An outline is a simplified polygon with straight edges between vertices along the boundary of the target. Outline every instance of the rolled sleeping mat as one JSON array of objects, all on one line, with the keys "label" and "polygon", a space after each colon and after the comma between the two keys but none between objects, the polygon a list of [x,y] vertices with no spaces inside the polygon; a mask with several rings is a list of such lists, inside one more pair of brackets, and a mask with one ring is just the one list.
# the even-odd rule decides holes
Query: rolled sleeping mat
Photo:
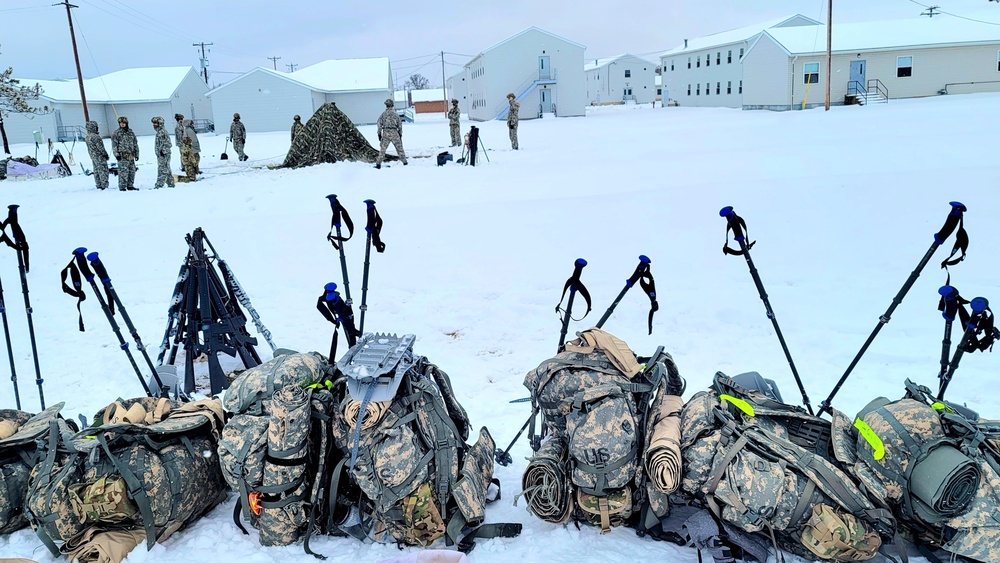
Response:
[{"label": "rolled sleeping mat", "polygon": [[288,545],[296,541],[308,519],[305,508],[309,486],[307,482],[308,441],[311,425],[311,412],[310,391],[295,385],[288,385],[275,392],[270,405],[272,413],[269,419],[267,433],[267,452],[264,465],[263,484],[259,490],[263,495],[262,508],[258,524],[261,546]]},{"label": "rolled sleeping mat", "polygon": [[544,521],[555,523],[563,523],[569,520],[573,506],[570,480],[566,471],[567,443],[559,438],[553,437],[544,443],[530,460],[522,479],[522,496],[526,499],[528,511]]},{"label": "rolled sleeping mat", "polygon": [[934,449],[914,466],[909,482],[909,489],[914,510],[921,519],[930,524],[938,523],[959,515],[966,511],[977,492],[981,476],[980,468],[976,462],[951,445],[944,444]]},{"label": "rolled sleeping mat", "polygon": [[645,453],[645,466],[651,482],[657,489],[666,494],[674,492],[681,482],[683,459],[680,446],[681,434],[681,426],[680,415],[684,402],[681,397],[673,395],[663,395],[656,402],[656,409],[651,420],[649,445]]}]

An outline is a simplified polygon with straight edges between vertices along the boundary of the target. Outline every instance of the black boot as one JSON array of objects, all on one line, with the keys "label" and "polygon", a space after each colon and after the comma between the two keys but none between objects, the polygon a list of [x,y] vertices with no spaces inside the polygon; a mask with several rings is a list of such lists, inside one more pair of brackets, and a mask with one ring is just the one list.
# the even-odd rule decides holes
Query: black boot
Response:
[{"label": "black boot", "polygon": [[376,163],[375,166],[376,169],[381,169],[381,163]]}]

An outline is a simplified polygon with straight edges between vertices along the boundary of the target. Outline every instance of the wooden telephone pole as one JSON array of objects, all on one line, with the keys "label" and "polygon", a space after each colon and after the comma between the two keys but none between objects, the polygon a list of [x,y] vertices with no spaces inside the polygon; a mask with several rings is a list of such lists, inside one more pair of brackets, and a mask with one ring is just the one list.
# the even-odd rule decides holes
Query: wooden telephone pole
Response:
[{"label": "wooden telephone pole", "polygon": [[832,45],[832,4],[833,0],[828,0],[827,29],[826,62],[826,74],[825,103],[824,105],[825,111],[829,111],[831,100],[831,85]]},{"label": "wooden telephone pole", "polygon": [[52,6],[60,5],[65,6],[67,13],[68,20],[76,68],[81,99],[85,121],[90,121],[88,107],[83,80],[76,41],[71,12],[71,8],[75,8],[79,6],[70,4],[68,0],[61,2]]}]

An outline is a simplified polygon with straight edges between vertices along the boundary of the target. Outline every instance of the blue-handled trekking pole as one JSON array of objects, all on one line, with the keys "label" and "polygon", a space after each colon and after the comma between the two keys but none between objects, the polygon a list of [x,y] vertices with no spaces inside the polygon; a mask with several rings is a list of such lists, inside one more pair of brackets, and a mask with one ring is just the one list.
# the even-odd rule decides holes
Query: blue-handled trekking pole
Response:
[{"label": "blue-handled trekking pole", "polygon": [[358,331],[355,326],[353,310],[340,296],[335,282],[325,284],[323,294],[317,299],[317,308],[324,317],[335,326],[328,361],[331,365],[336,362],[337,339],[339,327],[343,325],[348,346],[353,346],[357,343]]},{"label": "blue-handled trekking pole", "polygon": [[[353,223],[345,208],[341,205],[335,193],[326,196],[330,203],[332,213],[331,226],[331,231],[327,237],[333,246],[338,249],[341,263],[346,301],[348,305],[352,305],[352,300],[349,288],[349,283],[346,259],[343,243],[348,240],[353,236]],[[341,229],[342,219],[348,230],[348,236],[343,238]],[[336,235],[333,234],[335,229]]]},{"label": "blue-handled trekking pole", "polygon": [[[885,313],[879,318],[879,322],[828,396],[821,404],[817,415],[821,416],[825,412],[830,412],[832,400],[884,325],[890,321],[892,314],[916,280],[934,253],[957,228],[955,244],[948,259],[942,263],[942,267],[956,264],[964,259],[965,254],[968,244],[968,236],[964,229],[963,213],[968,210],[964,205],[956,201],[950,202],[951,210],[941,230],[933,235],[933,242],[895,297]],[[963,254],[958,258],[953,258],[960,250]]]},{"label": "blue-handled trekking pole", "polygon": [[[16,250],[20,278],[27,319],[31,347],[41,409],[45,410],[45,404],[43,388],[43,380],[41,376],[36,342],[33,325],[32,310],[30,303],[26,274],[29,270],[29,248],[23,232],[18,222],[17,210],[19,205],[8,205],[9,212],[7,218],[0,227],[4,232],[2,236],[6,243]],[[6,229],[10,225],[13,241],[6,235]]]},{"label": "blue-handled trekking pole", "polygon": [[650,271],[650,259],[644,255],[639,255],[639,263],[630,278],[626,280],[625,285],[616,298],[595,326],[600,329],[609,318],[628,290],[638,282],[650,300],[651,304],[648,320],[648,328],[651,335],[653,314],[658,310],[658,304],[656,300],[656,294],[654,281]]},{"label": "blue-handled trekking pole", "polygon": [[86,255],[97,276],[101,280],[106,292],[117,306],[128,329],[138,349],[143,357],[157,386],[160,391],[159,396],[164,396],[164,385],[159,376],[156,369],[147,352],[137,331],[115,289],[112,284],[106,268],[100,259],[98,252],[94,251]]},{"label": "blue-handled trekking pole", "polygon": [[561,352],[563,350],[565,339],[568,329],[574,298],[578,290],[584,298],[587,305],[587,310],[582,317],[577,320],[582,320],[591,310],[591,301],[589,292],[580,280],[580,276],[583,268],[587,265],[587,261],[583,258],[579,258],[575,261],[575,265],[573,273],[565,283],[561,298],[555,309],[556,313],[560,312],[562,301],[566,294],[567,289],[569,292],[569,297],[562,321],[560,336],[557,352]]},{"label": "blue-handled trekking pole", "polygon": [[114,302],[106,285],[108,296],[107,301],[95,281],[95,274],[87,263],[86,256],[87,248],[79,247],[72,252],[77,267],[84,277],[90,284],[119,342],[120,348],[124,351],[146,394],[152,398],[153,394],[141,372],[117,323],[114,318],[112,308]]},{"label": "blue-handled trekking pole", "polygon": [[940,387],[937,399],[942,402],[946,390],[958,366],[962,356],[965,352],[984,351],[992,348],[993,344],[1000,336],[1000,330],[995,327],[992,313],[987,299],[982,297],[976,297],[969,302],[972,314],[970,319],[964,323],[966,329],[962,339],[958,346],[946,372],[941,375]]},{"label": "blue-handled trekking pole", "polygon": [[21,405],[15,365],[12,348],[5,304],[3,294],[2,282],[0,282],[0,317],[2,321],[8,354],[11,375],[11,379],[16,403],[16,409],[21,410]]},{"label": "blue-handled trekking pole", "polygon": [[953,323],[957,315],[964,327],[971,317],[965,307],[970,302],[962,298],[957,289],[950,285],[944,285],[937,291],[941,297],[938,308],[942,313],[945,323],[944,334],[942,342],[942,351],[940,363],[941,367],[937,378],[943,380],[948,370],[952,329]]},{"label": "blue-handled trekking pole", "polygon": [[[723,248],[723,254],[742,255],[745,259],[760,297],[765,306],[766,315],[771,322],[798,387],[802,396],[803,403],[809,414],[814,414],[808,397],[789,351],[764,287],[750,255],[750,250],[756,242],[748,242],[746,234],[747,229],[745,221],[734,212],[732,205],[720,209],[719,215],[727,220],[726,243]],[[737,250],[729,248],[728,234],[731,229],[735,238],[741,249]]]},{"label": "blue-handled trekking pole", "polygon": [[371,199],[365,200],[367,216],[367,223],[365,228],[367,235],[364,266],[362,290],[362,298],[360,308],[360,317],[358,330],[359,334],[364,334],[364,324],[367,307],[366,300],[367,296],[371,247],[374,242],[377,253],[382,253],[385,249],[385,245],[380,238],[380,234],[383,222],[375,207],[375,201]]}]

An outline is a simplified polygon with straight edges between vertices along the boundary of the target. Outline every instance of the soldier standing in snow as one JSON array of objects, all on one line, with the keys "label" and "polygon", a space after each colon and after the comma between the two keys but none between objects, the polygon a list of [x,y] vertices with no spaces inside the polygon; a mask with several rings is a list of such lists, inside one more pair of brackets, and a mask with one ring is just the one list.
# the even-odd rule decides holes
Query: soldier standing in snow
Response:
[{"label": "soldier standing in snow", "polygon": [[508,114],[507,119],[512,149],[514,150],[518,150],[518,139],[517,132],[519,117],[519,108],[520,106],[513,93],[508,93],[507,98],[510,104],[510,108]]},{"label": "soldier standing in snow", "polygon": [[196,176],[198,163],[195,157],[199,156],[192,149],[193,142],[191,137],[185,136],[182,141],[181,148],[181,161],[183,169],[186,171],[186,175],[179,178],[180,182],[194,182],[197,180]]},{"label": "soldier standing in snow", "polygon": [[293,124],[291,128],[291,141],[294,142],[296,136],[300,134],[304,129],[304,125],[301,123],[301,119],[299,115],[295,115],[293,119]]},{"label": "soldier standing in snow", "polygon": [[[186,163],[182,160],[185,171],[189,177],[194,177],[199,173],[200,167],[200,144],[191,118],[184,121],[184,138],[191,139],[190,147],[191,155]],[[188,169],[189,165],[194,167],[193,171]]]},{"label": "soldier standing in snow", "polygon": [[[181,148],[182,144],[182,140],[184,136],[184,127],[183,123],[184,117],[181,113],[176,113],[174,117],[176,121],[174,135],[175,133],[175,142],[179,149]],[[182,163],[182,172],[183,170],[183,160]]]},{"label": "soldier standing in snow", "polygon": [[135,134],[128,126],[128,118],[121,115],[118,119],[119,129],[112,134],[112,152],[118,161],[118,181],[120,191],[137,190],[134,186],[136,167],[135,163],[138,159],[139,151],[137,140]]},{"label": "soldier standing in snow", "polygon": [[152,122],[156,135],[154,145],[154,151],[156,155],[158,168],[157,179],[153,189],[163,188],[164,183],[169,187],[175,187],[173,175],[170,168],[171,152],[172,145],[168,134],[164,126],[164,119],[161,117],[153,117]]},{"label": "soldier standing in snow", "polygon": [[230,130],[230,138],[240,161],[246,161],[248,159],[243,150],[246,139],[246,131],[245,127],[240,121],[240,113],[234,113],[233,120]]},{"label": "soldier standing in snow", "polygon": [[98,123],[95,121],[88,121],[86,124],[87,135],[86,136],[86,143],[93,165],[93,174],[95,179],[96,187],[102,190],[107,188],[109,184],[108,169],[108,154],[105,146],[99,134]]},{"label": "soldier standing in snow", "polygon": [[451,138],[451,146],[454,147],[461,146],[460,129],[460,111],[457,99],[452,99],[452,108],[446,113],[449,121]]},{"label": "soldier standing in snow", "polygon": [[394,102],[391,98],[385,100],[386,109],[380,116],[377,122],[378,137],[380,141],[380,151],[375,168],[380,169],[383,160],[385,156],[385,152],[390,142],[393,144],[404,166],[408,164],[401,140],[402,130],[402,123],[398,115],[394,109]]}]

